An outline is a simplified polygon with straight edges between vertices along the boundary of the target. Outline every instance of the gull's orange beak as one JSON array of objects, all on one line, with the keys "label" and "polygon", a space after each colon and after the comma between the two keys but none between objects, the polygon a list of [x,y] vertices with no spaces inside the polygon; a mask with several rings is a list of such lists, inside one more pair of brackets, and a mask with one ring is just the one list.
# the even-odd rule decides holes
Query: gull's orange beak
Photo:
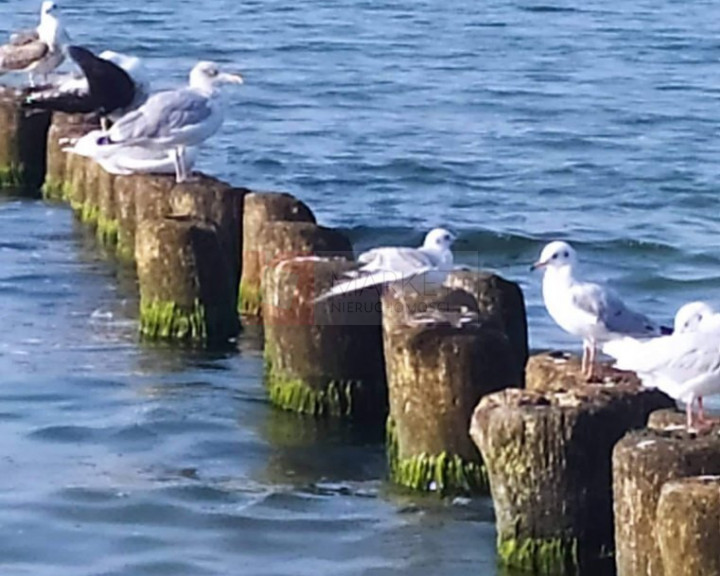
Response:
[{"label": "gull's orange beak", "polygon": [[533,271],[546,267],[548,263],[547,261],[538,261],[536,262],[530,266],[530,271]]}]

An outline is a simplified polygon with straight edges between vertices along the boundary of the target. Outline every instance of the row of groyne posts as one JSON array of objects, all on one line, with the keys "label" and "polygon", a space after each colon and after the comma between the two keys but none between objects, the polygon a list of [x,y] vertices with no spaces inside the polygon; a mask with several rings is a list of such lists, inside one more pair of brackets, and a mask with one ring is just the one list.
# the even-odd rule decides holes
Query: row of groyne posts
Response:
[{"label": "row of groyne posts", "polygon": [[720,427],[701,435],[686,432],[671,400],[660,392],[642,388],[633,375],[621,374],[614,381],[593,385],[581,380],[578,360],[548,353],[529,357],[524,297],[518,285],[489,272],[455,271],[443,289],[418,290],[412,285],[380,294],[375,289],[318,302],[314,300],[344,272],[355,268],[350,241],[339,231],[319,225],[308,206],[288,194],[254,192],[202,175],[191,182],[176,184],[172,176],[146,175],[112,176],[88,159],[63,153],[61,141],[96,127],[97,118],[26,112],[20,108],[17,95],[8,89],[0,96],[0,181],[3,187],[40,187],[47,199],[68,202],[80,220],[97,231],[98,240],[136,267],[140,294],[140,327],[143,337],[210,346],[236,337],[243,321],[261,323],[264,332],[265,378],[270,400],[279,407],[313,417],[344,418],[385,426],[391,481],[410,489],[443,494],[492,494],[496,518],[500,564],[538,574],[610,574],[614,565],[621,576],[720,576],[720,478]]}]

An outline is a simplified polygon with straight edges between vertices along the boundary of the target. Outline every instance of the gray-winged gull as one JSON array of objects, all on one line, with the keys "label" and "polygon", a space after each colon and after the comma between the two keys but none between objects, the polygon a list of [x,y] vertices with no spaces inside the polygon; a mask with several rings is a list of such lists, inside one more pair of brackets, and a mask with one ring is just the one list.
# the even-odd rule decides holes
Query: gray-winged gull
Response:
[{"label": "gray-winged gull", "polygon": [[[106,172],[117,175],[128,175],[138,173],[167,174],[175,174],[174,154],[170,150],[157,150],[139,147],[129,146],[114,147],[110,146],[99,146],[97,142],[104,136],[104,132],[100,130],[94,130],[74,141],[71,146],[64,147],[63,151],[94,159]],[[197,147],[188,147],[185,153],[185,159],[188,169],[192,169],[197,157]]]},{"label": "gray-winged gull", "polygon": [[67,40],[67,36],[64,29],[59,20],[54,14],[57,9],[55,2],[47,0],[42,3],[39,24],[35,30],[20,32],[11,36],[9,43],[0,47],[0,75],[13,71],[24,71],[29,73],[29,81],[31,86],[35,86],[35,74],[42,75],[46,82],[48,74],[54,70],[63,62],[65,57],[63,47]]},{"label": "gray-winged gull", "polygon": [[427,234],[422,245],[418,248],[406,247],[381,247],[372,249],[359,255],[358,262],[363,265],[357,270],[346,273],[347,279],[338,283],[315,300],[320,301],[339,295],[375,286],[385,286],[395,282],[413,279],[420,279],[425,287],[438,286],[442,284],[453,267],[453,255],[451,249],[455,236],[444,228],[435,228]]},{"label": "gray-winged gull", "polygon": [[219,88],[222,83],[243,84],[241,75],[220,72],[217,65],[211,62],[200,62],[191,70],[189,86],[177,90],[161,92],[151,96],[143,106],[119,119],[112,127],[106,135],[98,140],[99,147],[131,146],[164,151],[173,151],[177,182],[184,182],[188,176],[186,149],[191,146],[197,146],[216,132],[222,124],[224,117],[224,105]]},{"label": "gray-winged gull", "polygon": [[[720,393],[720,317],[710,309],[710,314],[700,312],[699,321],[697,315],[688,326],[684,321],[698,312],[697,303],[692,303],[680,309],[676,315],[675,325],[682,328],[672,334],[643,341],[627,337],[604,343],[603,351],[616,359],[615,368],[636,372],[645,386],[659,389],[674,398],[686,403],[687,427],[691,429],[706,424],[703,407],[703,397]],[[698,405],[697,418],[694,413],[693,406],[696,401]]]},{"label": "gray-winged gull", "polygon": [[660,327],[646,316],[627,307],[614,291],[598,284],[580,281],[574,276],[577,259],[575,250],[566,242],[557,241],[547,244],[543,249],[539,259],[530,269],[545,269],[542,288],[545,305],[550,315],[561,328],[573,335],[583,339],[582,372],[589,380],[595,376],[597,345],[623,336],[646,337],[658,336],[662,333]]}]

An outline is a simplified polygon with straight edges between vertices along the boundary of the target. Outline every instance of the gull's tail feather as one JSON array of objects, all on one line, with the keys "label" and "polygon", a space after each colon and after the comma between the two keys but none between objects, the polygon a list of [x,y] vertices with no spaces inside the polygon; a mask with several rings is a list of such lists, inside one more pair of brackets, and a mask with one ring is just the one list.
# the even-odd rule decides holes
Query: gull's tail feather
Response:
[{"label": "gull's tail feather", "polygon": [[615,368],[622,370],[634,371],[638,367],[634,364],[633,359],[641,355],[642,347],[642,343],[634,338],[630,337],[622,337],[610,341],[603,344],[602,351],[616,360],[615,364]]}]

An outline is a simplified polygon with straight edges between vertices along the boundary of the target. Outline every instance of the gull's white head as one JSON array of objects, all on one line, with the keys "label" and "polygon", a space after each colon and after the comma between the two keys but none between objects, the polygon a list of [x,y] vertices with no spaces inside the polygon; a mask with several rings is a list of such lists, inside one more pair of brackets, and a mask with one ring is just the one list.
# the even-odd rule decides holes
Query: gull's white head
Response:
[{"label": "gull's white head", "polygon": [[678,333],[689,332],[698,330],[703,322],[714,316],[715,313],[711,306],[704,302],[700,301],[695,301],[684,305],[677,311],[674,322],[674,333]]},{"label": "gull's white head", "polygon": [[243,84],[243,78],[238,74],[233,74],[221,72],[217,64],[213,62],[202,61],[195,65],[190,74],[190,86],[205,91],[211,91],[216,86],[222,84]]},{"label": "gull's white head", "polygon": [[542,251],[539,260],[532,265],[531,270],[542,268],[549,269],[560,269],[566,267],[572,267],[577,261],[576,251],[567,243],[562,241],[555,241],[546,245]]},{"label": "gull's white head", "polygon": [[57,6],[55,2],[51,0],[45,0],[41,6],[41,16],[45,16],[51,14],[57,10]]},{"label": "gull's white head", "polygon": [[446,251],[450,249],[456,238],[454,234],[443,228],[435,228],[428,233],[424,239],[423,248]]}]

